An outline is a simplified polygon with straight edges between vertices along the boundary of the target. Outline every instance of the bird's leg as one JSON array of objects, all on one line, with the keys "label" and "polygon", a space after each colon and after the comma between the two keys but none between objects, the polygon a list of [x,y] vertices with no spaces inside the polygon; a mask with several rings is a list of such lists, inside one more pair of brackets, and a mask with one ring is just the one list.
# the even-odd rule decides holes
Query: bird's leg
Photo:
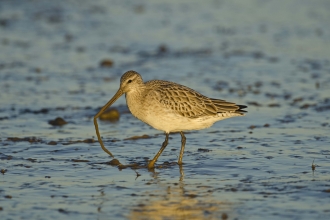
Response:
[{"label": "bird's leg", "polygon": [[168,143],[169,133],[165,133],[166,135],[165,140],[162,145],[162,146],[158,152],[153,159],[149,162],[148,166],[148,170],[149,169],[155,168],[154,167],[155,162],[159,159],[158,158],[166,147]]},{"label": "bird's leg", "polygon": [[181,144],[181,149],[178,161],[179,166],[180,165],[182,165],[182,160],[184,152],[185,145],[186,141],[186,137],[185,137],[183,132],[182,131],[180,132],[181,136],[181,140],[182,146]]}]

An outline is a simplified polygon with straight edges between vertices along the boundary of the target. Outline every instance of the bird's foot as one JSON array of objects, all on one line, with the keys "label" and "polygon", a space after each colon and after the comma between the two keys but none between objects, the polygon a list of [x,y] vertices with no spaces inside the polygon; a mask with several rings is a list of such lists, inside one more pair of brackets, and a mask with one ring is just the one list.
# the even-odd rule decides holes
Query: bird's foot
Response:
[{"label": "bird's foot", "polygon": [[150,169],[154,169],[154,166],[155,162],[156,161],[152,160],[148,163],[148,167],[149,171]]}]

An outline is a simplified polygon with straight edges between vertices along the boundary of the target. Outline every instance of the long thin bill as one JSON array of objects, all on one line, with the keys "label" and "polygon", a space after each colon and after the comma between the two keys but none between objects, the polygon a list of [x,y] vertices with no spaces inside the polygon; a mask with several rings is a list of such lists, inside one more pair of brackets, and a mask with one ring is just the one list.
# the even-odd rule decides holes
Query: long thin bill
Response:
[{"label": "long thin bill", "polygon": [[94,122],[95,128],[99,143],[100,143],[102,149],[112,157],[114,157],[110,151],[106,148],[105,147],[101,138],[98,127],[97,118],[109,107],[123,94],[121,90],[119,89],[116,93],[110,100],[107,104],[103,106],[99,112],[94,116]]}]

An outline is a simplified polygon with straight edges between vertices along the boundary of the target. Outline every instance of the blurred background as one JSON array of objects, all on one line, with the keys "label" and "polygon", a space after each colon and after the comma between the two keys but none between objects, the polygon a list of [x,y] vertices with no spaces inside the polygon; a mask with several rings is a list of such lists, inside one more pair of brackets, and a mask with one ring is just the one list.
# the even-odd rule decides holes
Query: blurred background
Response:
[{"label": "blurred background", "polygon": [[[239,1],[213,0],[168,0],[164,1],[98,0],[91,1],[77,0],[56,1],[38,0],[0,0],[0,167],[2,175],[0,179],[0,215],[7,219],[38,219],[53,218],[88,219],[93,218],[146,219],[324,219],[330,216],[329,198],[330,186],[329,166],[330,94],[330,0],[294,0],[290,1],[252,0]],[[249,113],[244,117],[234,118],[217,123],[210,129],[188,133],[183,171],[175,163],[180,149],[180,135],[172,134],[168,147],[158,161],[159,166],[153,174],[145,169],[119,168],[109,165],[110,158],[102,150],[96,140],[92,118],[118,89],[121,75],[130,69],[140,73],[144,80],[160,79],[174,81],[192,88],[207,96],[247,105]],[[134,118],[126,107],[125,99],[121,98],[113,106],[119,114],[117,120],[100,120],[100,131],[106,146],[124,164],[145,164],[160,148],[165,136]]]}]

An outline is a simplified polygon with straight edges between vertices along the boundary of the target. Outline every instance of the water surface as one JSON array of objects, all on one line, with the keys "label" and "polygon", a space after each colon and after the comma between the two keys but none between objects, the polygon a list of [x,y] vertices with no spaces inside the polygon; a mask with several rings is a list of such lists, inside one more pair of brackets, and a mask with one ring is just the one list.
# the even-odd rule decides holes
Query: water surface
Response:
[{"label": "water surface", "polygon": [[[330,5],[328,1],[220,1],[141,1],[61,1],[0,1],[0,168],[3,174],[0,178],[0,219],[247,219],[326,219],[330,217],[330,141],[329,137],[330,123],[330,29],[328,24]],[[130,68],[139,72],[145,80],[158,79],[171,80],[193,88],[205,95],[247,105],[249,113],[245,116],[224,120],[205,130],[186,132],[187,140],[182,169],[175,164],[180,151],[180,134],[170,134],[169,145],[160,157],[154,173],[146,169],[118,168],[107,163],[113,159],[101,150],[96,138],[92,117],[118,90],[120,76]],[[122,164],[144,164],[156,154],[165,138],[164,134],[139,121],[130,114],[123,97],[114,104],[121,115],[118,122],[99,121],[99,126],[105,145]],[[47,122],[61,116],[68,124],[61,126],[52,126]],[[147,139],[125,140],[132,136],[150,135]],[[99,64],[106,59],[111,60],[114,65],[103,66]]]}]

